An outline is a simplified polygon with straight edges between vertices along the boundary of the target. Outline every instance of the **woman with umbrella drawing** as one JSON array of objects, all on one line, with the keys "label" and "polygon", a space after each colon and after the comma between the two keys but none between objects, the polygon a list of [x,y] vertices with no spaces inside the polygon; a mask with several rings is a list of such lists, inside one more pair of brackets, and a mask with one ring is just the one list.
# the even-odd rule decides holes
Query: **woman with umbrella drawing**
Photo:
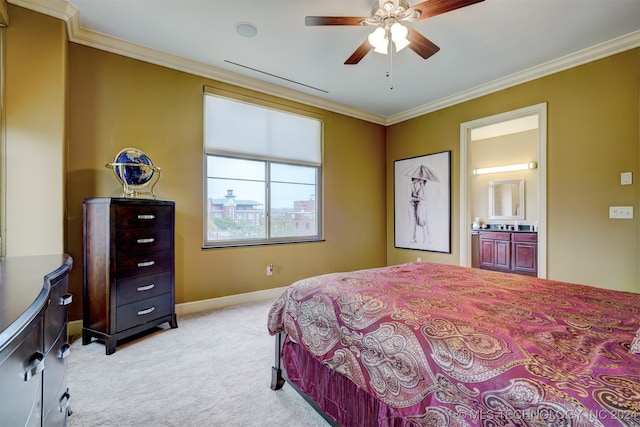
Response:
[{"label": "woman with umbrella drawing", "polygon": [[428,217],[427,219],[428,210],[426,198],[426,187],[428,180],[436,183],[440,182],[436,174],[430,168],[425,165],[420,165],[406,174],[411,177],[410,187],[409,210],[409,214],[412,231],[411,243],[418,243],[418,230],[421,230],[421,244],[429,243],[431,238],[428,225]]}]

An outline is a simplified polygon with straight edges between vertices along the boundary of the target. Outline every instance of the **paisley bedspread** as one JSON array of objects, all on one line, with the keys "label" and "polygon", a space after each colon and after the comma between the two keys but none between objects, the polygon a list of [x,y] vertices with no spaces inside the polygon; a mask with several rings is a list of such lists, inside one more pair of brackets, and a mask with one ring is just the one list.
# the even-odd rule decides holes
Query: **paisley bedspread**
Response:
[{"label": "paisley bedspread", "polygon": [[629,352],[631,343],[640,325],[640,295],[530,277],[434,263],[411,263],[394,266],[312,277],[293,283],[273,305],[269,314],[268,329],[272,335],[284,331],[324,365],[338,372],[417,425],[466,426],[640,426],[640,355]]}]

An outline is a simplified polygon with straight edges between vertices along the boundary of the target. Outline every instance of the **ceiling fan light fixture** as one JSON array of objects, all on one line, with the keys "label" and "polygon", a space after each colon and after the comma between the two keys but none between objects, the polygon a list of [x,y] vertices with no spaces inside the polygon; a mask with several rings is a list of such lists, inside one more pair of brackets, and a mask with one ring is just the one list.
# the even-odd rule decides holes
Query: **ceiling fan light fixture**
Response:
[{"label": "ceiling fan light fixture", "polygon": [[[408,0],[370,0],[374,3],[369,17],[341,16],[305,16],[305,26],[370,26],[375,27],[375,31],[366,38],[343,64],[348,65],[354,65],[359,63],[371,50],[388,55],[388,67],[387,74],[390,75],[391,63],[391,57],[394,51],[398,52],[408,46],[413,51],[423,59],[427,59],[438,52],[440,48],[411,26],[414,22],[475,4],[485,0],[422,0],[410,7]],[[394,26],[397,22],[408,26]],[[395,50],[391,49],[390,43],[395,44]],[[390,30],[393,25],[394,31]]]},{"label": "ceiling fan light fixture", "polygon": [[377,46],[374,48],[374,52],[375,52],[387,55],[389,41],[387,39],[383,39],[381,43]]},{"label": "ceiling fan light fixture", "polygon": [[380,53],[386,54],[387,52],[389,40],[385,37],[386,33],[385,29],[381,27],[377,27],[368,37],[368,40],[371,45],[374,46],[374,51]]},{"label": "ceiling fan light fixture", "polygon": [[410,44],[409,40],[407,39],[408,33],[408,28],[397,22],[392,25],[390,29],[391,35],[392,40],[396,48],[396,52],[398,52],[406,47]]}]

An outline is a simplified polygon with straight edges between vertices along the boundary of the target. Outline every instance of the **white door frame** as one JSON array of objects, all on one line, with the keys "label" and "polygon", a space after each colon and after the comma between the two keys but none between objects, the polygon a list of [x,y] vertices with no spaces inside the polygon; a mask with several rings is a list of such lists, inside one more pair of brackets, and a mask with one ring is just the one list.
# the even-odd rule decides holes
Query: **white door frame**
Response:
[{"label": "white door frame", "polygon": [[460,222],[459,226],[460,240],[460,250],[459,265],[471,267],[471,233],[472,213],[470,208],[471,168],[470,156],[471,130],[477,128],[527,116],[538,115],[538,191],[538,257],[537,261],[538,277],[547,278],[547,229],[546,225],[547,215],[547,158],[546,154],[547,146],[547,103],[543,103],[471,121],[460,124]]}]

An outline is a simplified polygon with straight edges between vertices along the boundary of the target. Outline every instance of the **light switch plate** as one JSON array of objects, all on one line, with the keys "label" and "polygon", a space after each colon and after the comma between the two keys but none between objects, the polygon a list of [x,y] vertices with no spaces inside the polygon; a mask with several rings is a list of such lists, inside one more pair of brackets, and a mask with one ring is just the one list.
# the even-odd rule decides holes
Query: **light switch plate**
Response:
[{"label": "light switch plate", "polygon": [[609,218],[614,219],[633,219],[633,206],[610,206],[609,209]]},{"label": "light switch plate", "polygon": [[621,173],[621,185],[631,185],[632,183],[632,172],[625,172]]}]

